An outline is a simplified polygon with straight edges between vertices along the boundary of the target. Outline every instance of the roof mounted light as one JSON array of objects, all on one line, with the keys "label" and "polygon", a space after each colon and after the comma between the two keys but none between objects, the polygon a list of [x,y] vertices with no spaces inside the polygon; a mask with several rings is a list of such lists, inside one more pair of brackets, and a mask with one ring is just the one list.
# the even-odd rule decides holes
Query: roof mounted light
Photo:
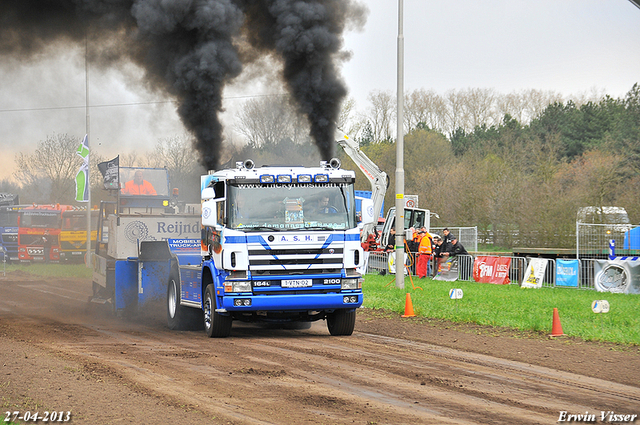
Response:
[{"label": "roof mounted light", "polygon": [[277,182],[280,183],[291,183],[292,181],[292,176],[290,175],[278,175],[277,178]]},{"label": "roof mounted light", "polygon": [[308,183],[312,182],[312,176],[308,174],[304,174],[302,175],[298,175],[297,178],[297,182],[300,183]]},{"label": "roof mounted light", "polygon": [[259,179],[260,183],[273,183],[275,182],[275,178],[274,175],[261,175]]},{"label": "roof mounted light", "polygon": [[329,181],[329,178],[328,174],[316,174],[314,177],[314,182],[321,183],[325,183]]},{"label": "roof mounted light", "polygon": [[329,166],[334,169],[339,169],[341,165],[341,163],[339,159],[337,158],[332,158],[329,162]]}]

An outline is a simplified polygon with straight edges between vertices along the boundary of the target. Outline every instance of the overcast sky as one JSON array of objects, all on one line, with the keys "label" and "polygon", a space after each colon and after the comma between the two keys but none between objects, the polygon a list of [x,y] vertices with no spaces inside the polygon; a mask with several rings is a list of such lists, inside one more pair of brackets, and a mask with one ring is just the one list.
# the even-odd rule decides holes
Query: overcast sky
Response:
[{"label": "overcast sky", "polygon": [[[640,9],[627,0],[404,0],[405,91],[421,88],[434,90],[438,93],[469,88],[492,88],[501,93],[530,89],[553,90],[567,96],[586,93],[593,90],[622,98],[640,78]],[[13,169],[15,151],[32,153],[39,141],[54,133],[66,133],[79,137],[85,133],[85,92],[84,53],[81,49],[60,51],[52,49],[29,63],[20,63],[4,58],[0,62],[0,178],[9,177]],[[89,68],[89,80],[90,114],[91,148],[107,158],[136,148],[151,149],[158,139],[181,134],[184,130],[175,112],[175,105],[156,94],[144,92],[135,69],[100,71]],[[397,84],[398,3],[390,0],[367,0],[369,15],[363,31],[346,33],[345,47],[353,56],[342,68],[342,75],[359,111],[368,107],[367,97],[374,89],[395,92]],[[246,84],[252,78],[244,78],[243,82],[225,91],[225,104],[230,114],[250,96],[282,91],[277,87],[262,88],[259,84]]]}]

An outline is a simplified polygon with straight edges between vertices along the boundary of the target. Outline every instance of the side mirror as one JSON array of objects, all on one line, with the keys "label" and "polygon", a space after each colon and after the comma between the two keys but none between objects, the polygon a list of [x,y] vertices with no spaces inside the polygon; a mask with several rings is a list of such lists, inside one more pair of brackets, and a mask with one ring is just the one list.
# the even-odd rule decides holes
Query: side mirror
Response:
[{"label": "side mirror", "polygon": [[215,190],[211,187],[207,187],[201,191],[201,199],[204,200],[211,199],[215,198]]},{"label": "side mirror", "polygon": [[375,217],[373,205],[373,200],[365,198],[361,200],[361,204],[362,224],[371,224],[377,222],[377,218]]}]

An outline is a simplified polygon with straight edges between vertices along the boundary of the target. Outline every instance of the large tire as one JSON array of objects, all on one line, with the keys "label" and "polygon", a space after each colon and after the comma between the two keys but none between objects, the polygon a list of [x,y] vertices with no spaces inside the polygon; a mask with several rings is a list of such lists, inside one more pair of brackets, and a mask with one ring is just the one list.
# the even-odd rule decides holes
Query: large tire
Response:
[{"label": "large tire", "polygon": [[329,331],[332,336],[348,336],[352,334],[354,330],[356,317],[356,310],[349,311],[344,309],[339,309],[327,315],[327,326]]},{"label": "large tire", "polygon": [[215,289],[213,284],[210,284],[206,287],[203,306],[204,312],[204,327],[208,336],[217,338],[226,337],[230,335],[232,324],[232,317],[223,315],[216,312],[216,308]]},{"label": "large tire", "polygon": [[173,330],[189,330],[197,328],[201,322],[201,311],[198,309],[187,307],[180,305],[181,297],[181,293],[179,285],[180,280],[178,271],[173,269],[170,275],[167,291],[167,323],[169,328]]}]

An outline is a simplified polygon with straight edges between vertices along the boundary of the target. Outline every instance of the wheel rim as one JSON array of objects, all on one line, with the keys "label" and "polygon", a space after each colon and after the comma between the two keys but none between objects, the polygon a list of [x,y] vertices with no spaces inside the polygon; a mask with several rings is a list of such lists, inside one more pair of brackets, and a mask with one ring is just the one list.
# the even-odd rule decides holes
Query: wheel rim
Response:
[{"label": "wheel rim", "polygon": [[204,322],[206,330],[211,328],[212,303],[212,299],[208,296],[205,298],[204,309]]},{"label": "wheel rim", "polygon": [[174,318],[176,313],[177,307],[177,294],[176,285],[174,280],[171,280],[169,287],[168,300],[168,304],[169,314],[171,318]]}]

